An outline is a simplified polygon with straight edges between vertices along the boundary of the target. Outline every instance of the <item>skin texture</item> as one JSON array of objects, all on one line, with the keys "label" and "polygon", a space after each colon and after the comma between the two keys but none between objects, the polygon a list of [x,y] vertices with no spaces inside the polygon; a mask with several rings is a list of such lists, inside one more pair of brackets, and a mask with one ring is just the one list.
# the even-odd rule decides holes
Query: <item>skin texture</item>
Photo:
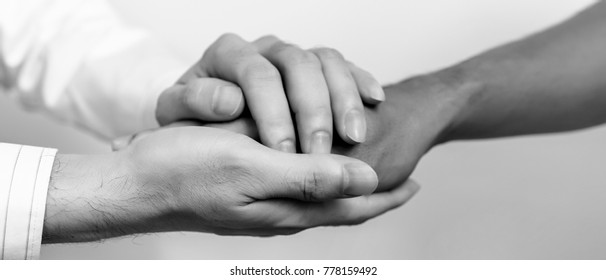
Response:
[{"label": "skin texture", "polygon": [[[384,88],[387,98],[385,102],[373,107],[367,107],[364,112],[367,117],[368,128],[367,132],[368,138],[364,144],[351,145],[342,141],[335,141],[332,152],[359,159],[369,164],[377,172],[379,180],[378,192],[389,190],[401,184],[406,181],[423,155],[435,145],[442,142],[445,134],[450,129],[452,122],[461,112],[470,98],[479,88],[478,84],[470,83],[461,83],[455,76],[451,69],[442,72],[416,77]],[[245,134],[253,138],[257,137],[255,122],[251,119],[242,118],[228,123],[208,125],[215,127]],[[183,123],[183,125],[192,125],[192,123]]]},{"label": "skin texture", "polygon": [[[330,200],[312,205],[318,211],[298,208],[302,203],[288,200],[266,202],[272,191],[284,190],[284,185],[250,184],[217,188],[214,183],[204,186],[205,180],[217,180],[210,175],[189,180],[176,180],[172,175],[195,176],[195,172],[178,173],[181,167],[208,161],[213,157],[195,157],[206,154],[205,128],[195,127],[180,131],[188,143],[175,145],[175,140],[162,131],[177,132],[166,130],[141,134],[117,146],[120,151],[111,155],[85,159],[67,156],[53,178],[44,233],[47,242],[82,241],[134,233],[184,229],[215,232],[222,234],[255,234],[259,235],[286,234],[317,225],[357,223],[404,203],[418,188],[407,179],[422,156],[435,145],[455,140],[498,137],[573,130],[592,126],[606,122],[606,53],[606,4],[600,2],[570,20],[538,34],[494,49],[447,69],[415,77],[385,88],[386,101],[374,107],[366,107],[367,136],[365,143],[356,145],[335,141],[333,151],[365,161],[377,172],[379,185],[372,196],[343,200]],[[248,135],[252,138],[230,133],[225,135],[240,139],[230,145],[227,153],[247,148],[245,154],[255,155],[254,160],[262,160],[254,166],[273,166],[277,162],[270,159],[271,152],[251,139],[263,138],[264,128],[256,129],[259,120],[244,117],[230,122],[209,125]],[[262,219],[251,221],[246,211],[232,211],[250,204],[251,199],[261,199],[262,208],[254,208]],[[274,206],[299,213],[295,221],[272,216],[278,212]],[[230,216],[220,220],[205,214],[218,209],[227,210],[216,212]],[[221,204],[213,204],[207,197],[220,197]],[[198,152],[182,151],[183,147],[199,147]],[[269,172],[272,176],[260,179],[271,181],[278,173]],[[312,197],[317,201],[322,193],[340,193],[324,191]],[[174,183],[185,182],[175,192]],[[313,159],[314,164],[320,164],[323,160]],[[194,181],[203,185],[192,188]],[[152,196],[141,196],[148,190]],[[295,197],[282,193],[279,197]],[[92,183],[88,178],[100,178]],[[321,220],[328,216],[335,220]],[[149,200],[138,202],[142,197]],[[264,229],[261,233],[257,225]]]},{"label": "skin texture", "polygon": [[285,43],[274,36],[264,36],[253,42],[248,42],[233,34],[225,34],[209,47],[199,62],[193,65],[174,85],[163,92],[159,99],[156,114],[158,122],[162,125],[184,120],[196,120],[204,122],[231,121],[241,115],[245,106],[260,129],[260,141],[269,147],[291,153],[298,149],[305,153],[330,153],[333,136],[333,122],[341,139],[351,144],[364,142],[366,138],[366,121],[362,103],[375,104],[382,102],[385,98],[382,88],[372,75],[345,60],[338,51],[327,48],[304,50],[295,45]]},{"label": "skin texture", "polygon": [[[386,101],[374,107],[366,107],[368,129],[366,142],[356,145],[336,142],[333,152],[360,159],[374,168],[379,178],[378,191],[389,190],[407,179],[422,156],[435,145],[457,140],[499,137],[573,130],[601,124],[606,121],[606,32],[606,3],[599,2],[571,19],[535,35],[488,51],[454,66],[432,73],[411,78],[385,88]],[[214,126],[255,136],[253,121],[239,120],[234,122]]]},{"label": "skin texture", "polygon": [[355,146],[344,146],[339,153],[366,161],[377,171],[380,181],[378,191],[392,188],[409,176],[422,155],[435,145],[457,140],[500,137],[574,130],[606,123],[606,50],[606,3],[601,2],[563,23],[524,39],[496,48],[449,68],[429,74],[415,77],[385,88],[387,100],[374,109],[369,109],[369,139],[365,143]]},{"label": "skin texture", "polygon": [[[321,157],[283,154],[267,148],[245,136],[211,128],[162,128],[154,132],[145,132],[113,142],[116,153],[104,156],[58,155],[48,197],[44,233],[45,243],[88,241],[136,233],[171,231],[195,231],[229,235],[256,235],[263,236],[293,233],[316,226],[357,224],[404,203],[419,189],[413,181],[405,183],[391,195],[356,196],[372,193],[377,184],[376,174],[368,165],[356,160],[334,155]],[[297,147],[291,113],[295,116],[301,149],[304,153],[327,154],[331,151],[334,120],[339,134],[348,144],[365,141],[366,125],[363,103],[377,104],[385,99],[383,90],[371,75],[345,60],[339,52],[325,48],[303,50],[269,35],[250,43],[233,34],[227,34],[220,37],[188,71],[159,97],[156,114],[160,124],[171,127],[176,120],[192,119],[204,122],[219,122],[233,120],[244,113],[261,128],[257,133],[256,126],[240,127],[245,131],[255,133],[267,146],[293,154]]]},{"label": "skin texture", "polygon": [[243,135],[213,128],[191,127],[173,127],[140,134],[126,148],[108,155],[94,156],[80,156],[60,155],[57,159],[49,190],[43,237],[45,243],[90,241],[130,234],[171,231],[192,231],[231,235],[265,236],[291,234],[318,226],[358,224],[405,203],[419,188],[412,180],[388,193],[363,196],[372,193],[378,184],[376,174],[369,166],[358,160],[337,155],[320,155],[292,154],[275,151]]}]

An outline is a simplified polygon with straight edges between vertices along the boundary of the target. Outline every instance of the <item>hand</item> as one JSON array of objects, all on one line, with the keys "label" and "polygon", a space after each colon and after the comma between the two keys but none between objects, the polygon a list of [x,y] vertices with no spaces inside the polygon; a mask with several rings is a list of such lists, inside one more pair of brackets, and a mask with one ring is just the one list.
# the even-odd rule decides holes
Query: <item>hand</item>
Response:
[{"label": "hand", "polygon": [[366,138],[366,122],[362,100],[369,104],[377,104],[385,99],[382,89],[377,81],[367,72],[346,61],[338,51],[325,48],[303,50],[294,45],[287,44],[272,36],[263,37],[250,44],[234,34],[227,34],[220,37],[205,53],[201,60],[185,73],[174,86],[166,90],[158,99],[157,118],[162,126],[179,120],[192,119],[209,122],[234,120],[243,112],[245,103],[259,128],[260,138],[263,143],[272,148],[288,152],[295,152],[297,147],[295,131],[291,117],[291,110],[295,115],[301,150],[305,153],[330,153],[333,134],[333,123],[342,139],[351,144],[364,142]]},{"label": "hand", "polygon": [[402,204],[414,194],[418,187],[411,181],[388,193],[365,196],[375,190],[377,183],[376,173],[361,161],[337,155],[308,155],[284,153],[270,149],[245,136],[219,129],[194,127],[180,127],[140,133],[127,147],[110,155],[94,156],[59,156],[51,179],[44,232],[45,242],[63,242],[86,241],[135,233],[173,231],[192,231],[209,232],[226,235],[260,235],[291,234],[308,228],[326,225],[343,225],[360,223]]},{"label": "hand", "polygon": [[[386,101],[374,107],[366,107],[366,116],[368,124],[367,142],[354,146],[338,141],[334,143],[333,152],[362,160],[370,165],[377,172],[379,180],[378,192],[390,190],[406,181],[423,155],[435,145],[447,141],[449,129],[455,125],[458,116],[462,115],[470,93],[477,90],[477,86],[472,83],[463,82],[457,78],[457,72],[450,69],[427,75],[415,77],[394,85],[385,88],[386,96]],[[251,119],[241,118],[231,122],[206,125],[248,135],[253,138],[257,137],[255,123]]]},{"label": "hand", "polygon": [[450,68],[440,72],[414,77],[394,85],[385,87],[386,101],[374,108],[366,108],[366,113],[368,124],[368,139],[365,143],[353,146],[341,144],[335,145],[334,152],[340,154],[359,159],[369,164],[377,172],[379,179],[379,185],[376,191],[380,192],[392,189],[407,180],[423,156],[436,145],[449,141],[450,131],[456,124],[460,116],[464,115],[469,93],[477,91],[477,85],[461,81]]}]

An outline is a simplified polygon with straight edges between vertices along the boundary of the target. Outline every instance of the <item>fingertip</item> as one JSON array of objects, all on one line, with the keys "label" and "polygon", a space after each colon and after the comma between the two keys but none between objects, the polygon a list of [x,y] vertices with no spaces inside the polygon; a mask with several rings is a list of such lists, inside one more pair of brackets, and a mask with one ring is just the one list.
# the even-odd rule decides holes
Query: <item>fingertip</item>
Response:
[{"label": "fingertip", "polygon": [[287,140],[284,140],[277,145],[277,150],[288,153],[296,153],[296,147],[294,141],[290,139],[285,139]]},{"label": "fingertip", "polygon": [[366,140],[366,129],[367,131],[366,121],[363,110],[355,109],[351,109],[345,114],[344,121],[344,128],[345,136],[344,140],[351,144],[355,144],[362,143]]},{"label": "fingertip", "polygon": [[325,131],[317,131],[312,134],[309,146],[309,153],[316,154],[329,154],[331,151],[332,140],[332,136],[329,132]]},{"label": "fingertip", "polygon": [[213,95],[211,103],[211,107],[212,111],[220,117],[227,118],[224,120],[230,120],[236,117],[241,114],[244,108],[244,96],[242,90],[238,87],[234,85],[220,85],[216,87]]},{"label": "fingertip", "polygon": [[417,182],[411,179],[408,181],[407,188],[410,194],[413,195],[420,191],[421,187]]},{"label": "fingertip", "polygon": [[408,179],[402,186],[400,193],[400,195],[397,195],[399,203],[399,204],[403,204],[410,200],[413,197],[420,191],[421,187],[417,182],[411,179]]},{"label": "fingertip", "polygon": [[373,193],[376,189],[378,185],[378,177],[375,171],[368,165],[364,163],[360,162],[353,162],[343,165],[343,176],[344,194],[351,197],[365,195]]},{"label": "fingertip", "polygon": [[368,104],[375,105],[385,101],[386,97],[384,91],[379,82],[375,79],[373,75],[366,71],[361,69],[349,61],[348,66],[357,85],[359,89],[361,95],[364,102]]},{"label": "fingertip", "polygon": [[375,105],[385,101],[386,97],[383,89],[377,82],[376,85],[369,86],[368,90],[361,91],[364,92],[363,97],[364,101],[368,104]]},{"label": "fingertip", "polygon": [[376,95],[376,100],[380,102],[382,102],[386,100],[386,96],[383,87],[379,85],[381,84],[377,84]]}]

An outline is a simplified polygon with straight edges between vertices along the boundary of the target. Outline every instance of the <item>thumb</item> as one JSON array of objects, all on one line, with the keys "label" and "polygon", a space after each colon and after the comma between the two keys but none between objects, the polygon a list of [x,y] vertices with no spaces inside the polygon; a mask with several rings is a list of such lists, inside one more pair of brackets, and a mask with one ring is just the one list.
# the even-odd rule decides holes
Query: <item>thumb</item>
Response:
[{"label": "thumb", "polygon": [[189,119],[193,119],[201,121],[226,121],[236,119],[242,112],[245,105],[245,101],[242,91],[237,85],[223,80],[212,78],[195,78],[184,84],[176,84],[165,90],[159,97],[156,110],[156,117],[159,124],[163,126],[179,120]]},{"label": "thumb", "polygon": [[[324,201],[339,198],[345,198],[371,194],[376,188],[378,184],[378,178],[376,173],[368,164],[356,159],[338,155],[316,154],[296,154],[284,153],[272,150],[271,156],[264,161],[268,177],[271,183],[265,190],[264,199],[277,198],[290,198],[305,201]],[[261,157],[257,156],[257,160]]]}]

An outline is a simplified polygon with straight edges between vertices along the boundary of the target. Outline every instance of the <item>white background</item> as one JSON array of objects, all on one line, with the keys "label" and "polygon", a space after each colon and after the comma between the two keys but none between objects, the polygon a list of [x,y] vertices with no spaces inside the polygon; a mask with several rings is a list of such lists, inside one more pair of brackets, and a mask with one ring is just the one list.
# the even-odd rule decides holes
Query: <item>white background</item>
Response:
[{"label": "white background", "polygon": [[[360,226],[313,229],[293,236],[272,238],[226,237],[195,233],[172,233],[133,237],[88,244],[42,246],[42,258],[109,258],[282,259],[521,259],[606,259],[606,126],[580,132],[499,140],[453,143],[434,149],[421,163],[413,176],[424,188],[409,204]],[[384,84],[452,64],[486,49],[529,34],[563,20],[591,3],[577,0],[423,1],[256,1],[134,0],[130,1],[111,1],[127,22],[150,29],[184,58],[192,63],[200,57],[205,48],[224,32],[234,32],[250,40],[266,34],[274,34],[305,47],[323,45],[337,48],[350,60],[373,73]],[[55,147],[63,153],[104,153],[109,151],[107,145],[74,129],[63,127],[44,116],[25,113],[4,96],[0,96],[0,141]]]}]

